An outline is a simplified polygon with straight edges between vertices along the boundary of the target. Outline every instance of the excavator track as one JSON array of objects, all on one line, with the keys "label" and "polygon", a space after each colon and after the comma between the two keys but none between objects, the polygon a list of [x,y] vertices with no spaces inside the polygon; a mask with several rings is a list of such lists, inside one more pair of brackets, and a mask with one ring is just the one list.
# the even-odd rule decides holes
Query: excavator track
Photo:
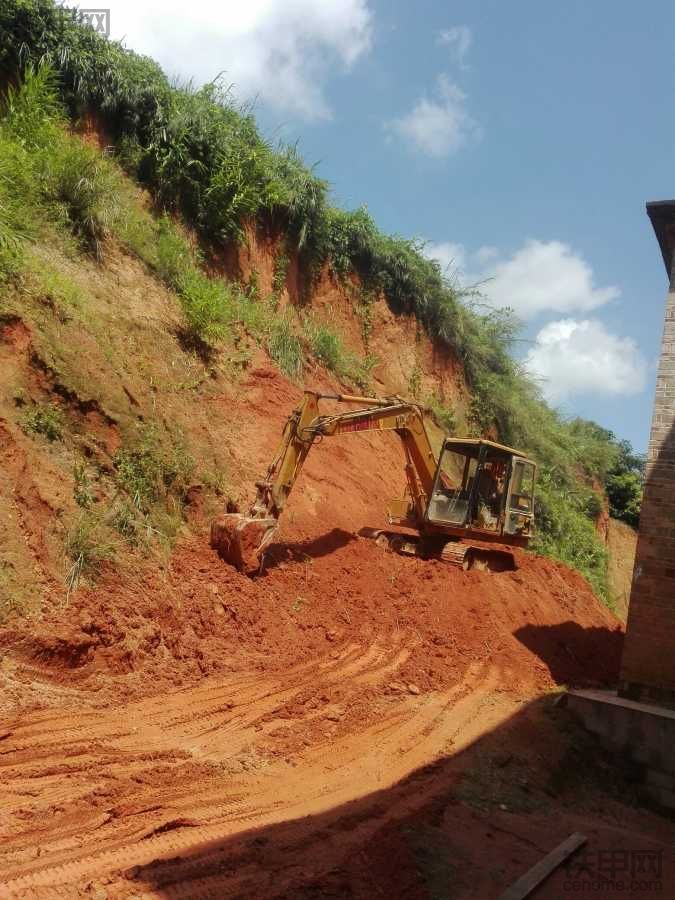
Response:
[{"label": "excavator track", "polygon": [[412,555],[427,559],[436,558],[465,571],[472,569],[495,572],[516,570],[517,566],[513,554],[507,549],[496,548],[486,544],[469,543],[462,541],[449,541],[444,544],[432,543],[420,537],[399,532],[376,529],[365,528],[358,532],[360,536],[372,539],[384,549],[404,555]]}]

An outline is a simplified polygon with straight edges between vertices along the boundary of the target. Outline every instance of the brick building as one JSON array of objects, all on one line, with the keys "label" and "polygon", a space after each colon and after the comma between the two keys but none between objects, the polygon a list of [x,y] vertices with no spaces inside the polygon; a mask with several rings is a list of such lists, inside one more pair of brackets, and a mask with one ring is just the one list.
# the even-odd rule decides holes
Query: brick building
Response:
[{"label": "brick building", "polygon": [[669,286],[665,314],[665,324],[657,375],[656,392],[648,451],[645,486],[618,695],[631,699],[655,703],[675,708],[675,200],[647,203],[647,208],[664,260]]}]

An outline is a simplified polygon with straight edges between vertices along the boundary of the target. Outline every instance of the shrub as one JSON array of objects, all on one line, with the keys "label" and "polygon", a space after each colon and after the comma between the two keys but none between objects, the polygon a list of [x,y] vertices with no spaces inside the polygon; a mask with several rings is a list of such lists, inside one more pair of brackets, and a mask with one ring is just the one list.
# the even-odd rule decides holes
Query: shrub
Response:
[{"label": "shrub", "polygon": [[302,373],[304,365],[304,356],[301,342],[294,328],[293,323],[289,314],[285,314],[275,318],[272,323],[267,341],[267,349],[271,357],[279,366],[283,373],[292,379],[298,379]]},{"label": "shrub", "polygon": [[53,403],[44,405],[37,405],[27,412],[23,419],[22,426],[27,433],[39,434],[51,442],[62,440],[65,426],[65,420],[61,409]]},{"label": "shrub", "polygon": [[610,507],[610,512],[613,517],[620,519],[635,528],[639,527],[640,512],[642,496],[642,480],[639,473],[628,471],[613,474],[609,476],[606,486]]},{"label": "shrub", "polygon": [[102,564],[113,557],[115,550],[115,545],[103,524],[93,513],[86,512],[82,514],[68,531],[65,540],[65,553],[71,564],[68,569],[66,577],[66,583],[68,594],[76,590],[83,575],[94,576],[98,573]]},{"label": "shrub", "polygon": [[537,525],[531,549],[561,561],[581,572],[587,579],[598,596],[608,601],[607,578],[607,551],[597,535],[593,521],[587,516],[566,488],[558,483],[555,475],[545,470],[539,472],[535,494],[535,514]]},{"label": "shrub", "polygon": [[147,426],[140,429],[137,441],[131,446],[120,449],[114,459],[117,483],[131,498],[134,506],[138,509],[147,511],[153,503],[168,496],[170,492],[181,498],[186,490],[190,476],[194,468],[194,462],[180,441],[172,442],[170,449],[162,445],[155,428]]},{"label": "shrub", "polygon": [[454,410],[445,403],[442,397],[437,394],[427,398],[426,405],[434,420],[439,427],[443,430],[446,435],[454,435],[456,428],[456,419]]}]

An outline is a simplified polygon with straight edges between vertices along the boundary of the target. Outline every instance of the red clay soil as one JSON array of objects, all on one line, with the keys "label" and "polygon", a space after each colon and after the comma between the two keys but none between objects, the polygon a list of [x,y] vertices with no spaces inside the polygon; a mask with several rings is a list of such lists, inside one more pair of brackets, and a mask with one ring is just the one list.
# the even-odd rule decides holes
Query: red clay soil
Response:
[{"label": "red clay soil", "polygon": [[[108,569],[98,583],[49,608],[39,620],[16,621],[0,635],[2,818],[0,822],[0,897],[185,897],[492,898],[572,830],[587,830],[595,854],[606,849],[661,850],[668,847],[669,824],[631,802],[609,779],[605,762],[549,697],[561,684],[610,685],[616,677],[622,637],[621,624],[593,595],[584,579],[560,564],[519,551],[514,573],[463,572],[441,562],[400,558],[355,535],[361,526],[380,524],[375,511],[401,482],[400,448],[379,434],[318,446],[309,459],[264,572],[251,580],[223,563],[208,545],[208,529],[195,500],[192,516],[193,536],[180,541],[165,571],[149,560],[133,573]],[[244,398],[215,397],[214,419],[228,406],[234,478],[247,485],[262,472],[299,391],[262,366],[243,384]],[[563,884],[552,879],[541,898],[568,897]],[[624,891],[622,896],[671,896]]]},{"label": "red clay soil", "polygon": [[[522,704],[563,683],[601,684],[615,677],[622,633],[615,619],[596,600],[581,577],[550,561],[519,553],[517,571],[490,575],[392,555],[366,540],[336,529],[310,540],[273,546],[266,573],[252,581],[222,563],[203,541],[192,539],[177,550],[166,578],[149,569],[125,587],[111,573],[96,589],[75,594],[67,608],[53,611],[38,624],[4,633],[3,701],[14,709],[5,719],[0,750],[4,818],[0,830],[0,896],[178,896],[183,897],[372,896],[372,871],[387,870],[390,858],[371,843],[382,829],[390,847],[406,840],[406,820],[431,815],[432,805],[462,784],[462,753],[485,742],[503,745],[494,735],[523,710]],[[426,897],[413,839],[399,875],[381,875],[387,896]],[[354,863],[353,853],[375,854],[374,869]],[[517,731],[519,754],[530,754],[530,738]],[[460,815],[472,821],[477,811],[465,802]],[[409,890],[393,890],[400,878],[409,879]],[[289,846],[289,863],[280,863],[281,847]],[[497,896],[485,885],[485,892],[458,896]],[[437,778],[430,764],[442,765],[443,777]],[[506,874],[519,865],[505,861]]]},{"label": "red clay soil", "polygon": [[609,684],[616,678],[622,635],[620,624],[596,599],[581,576],[552,561],[517,551],[518,570],[504,573],[465,572],[438,561],[423,561],[391,554],[369,541],[337,528],[312,540],[272,545],[264,573],[252,581],[225,564],[197,537],[179,547],[165,576],[149,566],[133,583],[120,584],[114,573],[71,598],[68,607],[50,611],[38,623],[5,628],[1,644],[12,647],[12,656],[57,683],[100,688],[106,696],[155,692],[209,675],[242,671],[274,672],[357,640],[373,641],[396,636],[402,644],[397,677],[426,691],[443,690],[460,683],[468,666],[476,662],[500,666],[506,691],[549,689],[559,684]]}]

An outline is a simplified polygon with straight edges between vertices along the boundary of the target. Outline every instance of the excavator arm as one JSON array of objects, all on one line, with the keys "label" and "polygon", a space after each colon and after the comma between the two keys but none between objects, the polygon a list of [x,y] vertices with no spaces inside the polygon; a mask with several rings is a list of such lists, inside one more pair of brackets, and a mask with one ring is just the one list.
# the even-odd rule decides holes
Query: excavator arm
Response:
[{"label": "excavator arm", "polygon": [[[248,515],[227,514],[214,521],[211,530],[211,542],[224,558],[242,571],[253,571],[259,566],[262,553],[271,541],[278,527],[279,519],[309,451],[316,441],[324,437],[376,430],[397,432],[402,441],[406,463],[405,469],[410,493],[417,516],[421,521],[432,488],[437,462],[429,441],[420,408],[397,397],[384,399],[344,395],[329,395],[306,391],[302,402],[289,416],[278,448],[263,480],[257,483],[257,495]],[[347,411],[325,415],[320,414],[319,402],[323,399],[361,407]]]}]

